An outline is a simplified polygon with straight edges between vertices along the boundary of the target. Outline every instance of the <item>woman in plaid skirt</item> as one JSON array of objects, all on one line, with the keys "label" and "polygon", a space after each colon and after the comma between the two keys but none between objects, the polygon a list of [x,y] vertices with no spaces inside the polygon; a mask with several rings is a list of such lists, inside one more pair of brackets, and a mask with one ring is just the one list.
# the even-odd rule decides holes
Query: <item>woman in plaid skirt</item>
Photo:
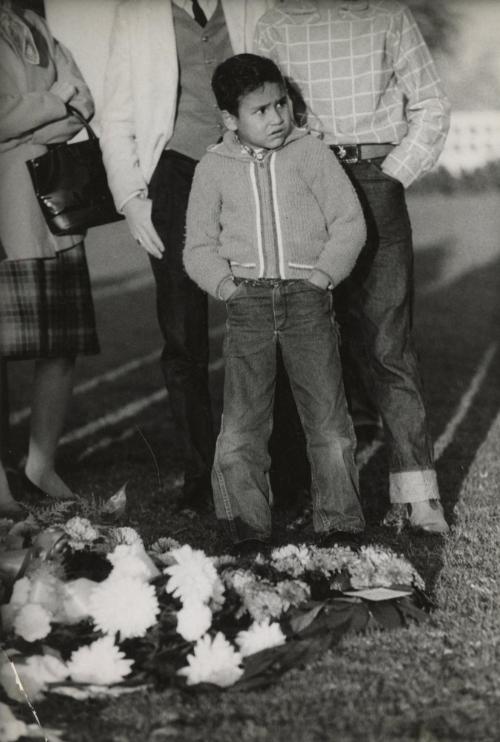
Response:
[{"label": "woman in plaid skirt", "polygon": [[[68,498],[74,495],[55,471],[55,454],[72,390],[76,354],[99,352],[89,278],[82,236],[56,237],[48,230],[37,201],[25,162],[44,153],[49,145],[67,141],[81,129],[81,124],[67,112],[66,106],[69,102],[88,119],[94,114],[92,97],[69,51],[54,39],[44,21],[33,12],[22,11],[13,0],[0,0],[0,356],[5,359],[35,359],[30,439],[25,474],[30,483],[49,497]],[[5,477],[0,475],[0,515],[15,515],[20,508],[12,496]]]}]

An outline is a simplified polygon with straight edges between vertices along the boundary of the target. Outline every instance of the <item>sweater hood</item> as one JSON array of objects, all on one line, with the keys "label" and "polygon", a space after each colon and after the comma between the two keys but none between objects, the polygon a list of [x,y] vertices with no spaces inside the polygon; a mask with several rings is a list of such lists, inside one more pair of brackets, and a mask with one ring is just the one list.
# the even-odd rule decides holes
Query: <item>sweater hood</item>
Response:
[{"label": "sweater hood", "polygon": [[[221,142],[215,145],[208,147],[207,151],[213,154],[243,161],[252,161],[252,157],[246,149],[241,144],[235,132],[231,131],[226,131]],[[288,135],[281,146],[272,150],[267,150],[266,155],[281,150],[290,144],[310,134],[309,130],[304,128],[294,127]]]}]

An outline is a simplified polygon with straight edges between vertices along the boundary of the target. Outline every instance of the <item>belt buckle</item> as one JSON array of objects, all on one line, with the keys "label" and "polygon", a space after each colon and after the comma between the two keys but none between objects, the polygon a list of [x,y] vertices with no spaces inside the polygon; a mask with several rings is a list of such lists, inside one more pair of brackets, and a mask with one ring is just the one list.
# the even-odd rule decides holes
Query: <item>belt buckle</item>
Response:
[{"label": "belt buckle", "polygon": [[[350,164],[354,164],[358,162],[360,158],[359,153],[358,145],[349,145],[345,146],[340,144],[338,145],[334,145],[335,151],[339,159],[343,162]],[[349,154],[350,150],[355,152],[354,157]]]},{"label": "belt buckle", "polygon": [[354,156],[348,156],[348,149],[344,148],[346,153],[344,160],[347,164],[354,164],[358,163],[361,158],[360,155],[360,148],[357,144],[355,145],[349,145],[349,150],[352,150],[354,152]]}]

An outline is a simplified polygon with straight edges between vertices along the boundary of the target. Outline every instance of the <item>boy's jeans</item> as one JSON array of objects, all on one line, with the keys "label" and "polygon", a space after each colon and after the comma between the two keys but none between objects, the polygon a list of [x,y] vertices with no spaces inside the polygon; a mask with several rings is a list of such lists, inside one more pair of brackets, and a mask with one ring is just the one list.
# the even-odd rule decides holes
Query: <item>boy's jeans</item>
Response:
[{"label": "boy's jeans", "polygon": [[322,533],[334,530],[358,532],[364,528],[364,520],[359,500],[358,477],[354,458],[355,438],[346,403],[339,359],[337,333],[332,314],[330,293],[302,280],[292,281],[243,281],[227,303],[228,315],[224,350],[225,362],[224,407],[222,426],[217,442],[212,480],[216,515],[227,528],[234,543],[249,539],[269,540],[271,533],[271,496],[268,478],[270,463],[268,444],[271,431],[276,372],[277,342],[280,346],[306,438],[312,478],[313,524],[316,531]]}]

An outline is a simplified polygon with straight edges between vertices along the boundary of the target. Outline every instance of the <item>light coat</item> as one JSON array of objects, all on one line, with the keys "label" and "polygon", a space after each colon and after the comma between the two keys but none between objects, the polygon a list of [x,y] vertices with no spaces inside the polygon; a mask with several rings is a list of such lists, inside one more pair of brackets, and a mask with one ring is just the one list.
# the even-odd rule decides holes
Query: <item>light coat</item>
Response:
[{"label": "light coat", "polygon": [[[173,132],[178,90],[178,64],[171,0],[159,2],[152,0],[126,0],[117,7],[104,87],[101,143],[109,184],[119,210],[134,195],[147,192],[147,187],[157,163]],[[272,0],[222,0],[222,5],[234,54],[251,51],[256,24],[261,15],[274,4]]]},{"label": "light coat", "polygon": [[[47,145],[67,141],[83,127],[75,117],[69,117],[62,99],[49,91],[56,79],[73,83],[78,92],[71,102],[87,119],[93,114],[93,102],[90,92],[69,51],[54,39],[44,21],[33,12],[26,12],[24,16],[28,23],[24,36],[33,46],[38,35],[39,63],[29,61],[8,37],[8,27],[5,23],[0,30],[0,259],[51,258],[57,251],[81,242],[82,237],[78,235],[57,239],[49,231],[38,203],[25,161],[46,153]],[[29,26],[35,31],[32,36]]]}]

